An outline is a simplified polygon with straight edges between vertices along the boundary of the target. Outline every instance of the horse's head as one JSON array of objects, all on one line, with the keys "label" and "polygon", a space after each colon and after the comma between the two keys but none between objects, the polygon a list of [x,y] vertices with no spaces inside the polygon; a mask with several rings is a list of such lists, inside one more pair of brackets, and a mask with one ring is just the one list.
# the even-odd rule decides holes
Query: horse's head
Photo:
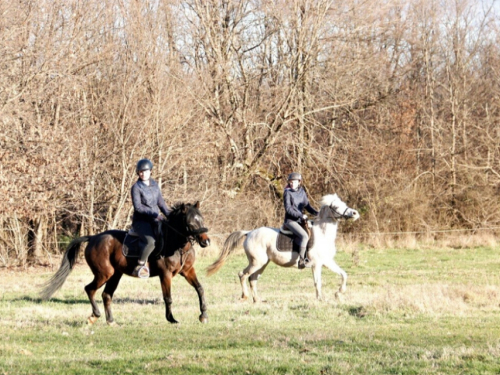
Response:
[{"label": "horse's head", "polygon": [[173,210],[169,217],[169,223],[176,227],[176,232],[184,236],[188,239],[194,239],[203,248],[210,245],[210,239],[207,233],[208,229],[204,225],[203,217],[199,209],[201,203],[197,202],[195,204],[185,203],[176,204],[173,208]]},{"label": "horse's head", "polygon": [[335,194],[334,194],[324,196],[321,200],[321,209],[320,216],[324,214],[324,217],[330,217],[335,220],[342,219],[340,218],[357,220],[360,216],[357,210],[350,208]]}]

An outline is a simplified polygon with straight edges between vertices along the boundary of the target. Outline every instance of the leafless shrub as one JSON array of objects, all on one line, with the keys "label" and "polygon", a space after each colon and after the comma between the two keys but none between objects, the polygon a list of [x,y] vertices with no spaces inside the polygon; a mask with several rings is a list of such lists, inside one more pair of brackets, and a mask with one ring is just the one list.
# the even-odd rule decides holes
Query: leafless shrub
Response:
[{"label": "leafless shrub", "polygon": [[[61,237],[95,233],[110,228],[128,228],[130,212],[129,190],[134,181],[134,163],[145,155],[155,162],[153,177],[159,180],[168,202],[200,200],[211,230],[222,238],[235,229],[266,225],[279,226],[283,216],[281,198],[285,177],[291,171],[302,171],[312,203],[318,202],[322,195],[335,192],[363,214],[360,222],[343,226],[344,233],[357,235],[352,240],[372,246],[415,246],[449,238],[467,244],[497,244],[493,236],[446,236],[444,231],[461,229],[474,231],[499,228],[500,134],[497,126],[500,114],[496,83],[499,78],[498,19],[494,8],[486,9],[467,2],[392,1],[355,3],[264,1],[160,1],[152,8],[148,2],[87,1],[84,8],[79,1],[0,2],[0,193],[0,222],[4,226],[0,251],[4,265],[19,257],[24,262],[55,250]],[[15,231],[6,230],[15,216],[18,224]],[[28,240],[29,234],[37,233],[36,241]]]}]

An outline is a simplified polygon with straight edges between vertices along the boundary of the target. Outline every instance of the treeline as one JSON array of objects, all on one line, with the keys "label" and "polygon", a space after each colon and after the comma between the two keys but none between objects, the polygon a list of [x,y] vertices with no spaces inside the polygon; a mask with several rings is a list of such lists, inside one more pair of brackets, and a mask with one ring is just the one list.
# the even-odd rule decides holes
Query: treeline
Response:
[{"label": "treeline", "polygon": [[30,262],[60,251],[61,243],[73,235],[96,233],[109,228],[128,228],[131,213],[130,188],[136,178],[134,171],[136,160],[148,156],[154,163],[153,177],[159,181],[168,203],[200,200],[205,219],[214,237],[223,240],[231,230],[280,225],[283,214],[281,195],[288,172],[302,172],[313,206],[323,194],[336,192],[362,214],[362,220],[342,230],[359,234],[377,232],[431,232],[437,229],[469,229],[494,228],[500,225],[500,128],[499,124],[500,86],[499,20],[495,8],[478,1],[389,0],[347,1],[319,0],[187,0],[81,1],[73,0],[0,0],[0,265]]}]

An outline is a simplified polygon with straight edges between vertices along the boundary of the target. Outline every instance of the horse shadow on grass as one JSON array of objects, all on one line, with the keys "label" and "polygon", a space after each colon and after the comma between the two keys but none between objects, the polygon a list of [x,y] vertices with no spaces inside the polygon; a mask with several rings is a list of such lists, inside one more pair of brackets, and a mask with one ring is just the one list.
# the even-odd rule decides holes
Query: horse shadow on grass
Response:
[{"label": "horse shadow on grass", "polygon": [[359,318],[364,318],[368,313],[366,309],[362,306],[353,306],[348,308],[348,314],[354,317]]},{"label": "horse shadow on grass", "polygon": [[[71,305],[89,304],[89,300],[82,298],[72,298],[66,299],[52,298],[48,301],[41,298],[35,298],[27,296],[16,298],[11,301],[13,302],[29,302],[39,304],[51,302],[49,303],[53,303]],[[113,304],[121,304],[123,305],[128,304],[151,305],[157,305],[163,302],[159,299],[150,299],[132,298],[126,297],[124,298],[119,298],[113,299]]]},{"label": "horse shadow on grass", "polygon": [[64,299],[52,298],[48,301],[41,298],[35,298],[27,296],[23,296],[23,297],[16,298],[11,301],[14,302],[29,302],[38,304],[47,303],[47,302],[64,304],[69,305],[87,304],[89,303],[88,299]]}]

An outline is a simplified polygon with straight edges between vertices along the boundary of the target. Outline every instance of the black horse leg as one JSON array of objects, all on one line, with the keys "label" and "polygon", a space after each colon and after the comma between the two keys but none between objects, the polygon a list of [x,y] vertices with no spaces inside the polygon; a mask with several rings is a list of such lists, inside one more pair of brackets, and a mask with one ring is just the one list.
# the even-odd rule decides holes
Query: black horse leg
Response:
[{"label": "black horse leg", "polygon": [[85,286],[85,290],[87,294],[92,307],[92,315],[88,319],[88,324],[94,324],[101,315],[100,311],[95,301],[95,294],[98,289],[104,284],[106,280],[101,277],[95,276],[92,282]]},{"label": "black horse leg", "polygon": [[166,318],[168,322],[173,323],[179,323],[175,319],[172,314],[171,307],[172,303],[171,292],[172,274],[169,270],[166,273],[160,276],[160,280],[162,288],[163,296],[166,308]]},{"label": "black horse leg", "polygon": [[181,272],[181,273],[185,278],[190,285],[194,287],[198,295],[199,299],[200,309],[201,313],[199,317],[200,322],[204,323],[208,323],[208,319],[207,310],[204,294],[204,290],[198,279],[194,268],[190,268],[189,270]]},{"label": "black horse leg", "polygon": [[122,273],[115,273],[107,282],[104,290],[102,296],[105,312],[106,318],[106,322],[110,325],[114,325],[116,324],[113,317],[111,307],[113,295],[117,287],[122,276]]}]

